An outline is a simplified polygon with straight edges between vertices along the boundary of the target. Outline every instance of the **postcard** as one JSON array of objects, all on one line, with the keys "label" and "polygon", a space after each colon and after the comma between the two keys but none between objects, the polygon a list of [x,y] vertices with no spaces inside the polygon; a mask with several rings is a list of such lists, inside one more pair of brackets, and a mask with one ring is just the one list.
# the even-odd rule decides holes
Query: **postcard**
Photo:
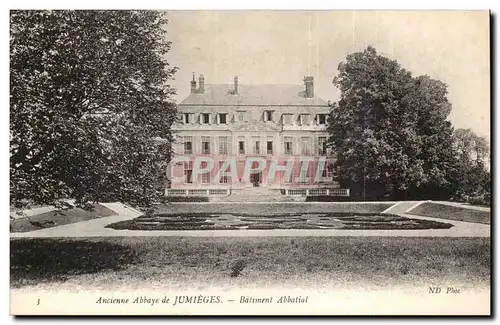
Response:
[{"label": "postcard", "polygon": [[297,11],[62,10],[10,10],[10,315],[393,315],[491,315],[490,13],[486,11]]}]

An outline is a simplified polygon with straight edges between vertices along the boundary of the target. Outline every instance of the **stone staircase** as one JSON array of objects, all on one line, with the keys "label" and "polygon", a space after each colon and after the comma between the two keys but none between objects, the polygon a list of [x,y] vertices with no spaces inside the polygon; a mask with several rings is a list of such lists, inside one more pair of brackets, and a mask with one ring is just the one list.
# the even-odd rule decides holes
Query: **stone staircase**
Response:
[{"label": "stone staircase", "polygon": [[306,197],[296,196],[287,196],[283,195],[278,191],[260,187],[254,187],[246,190],[236,191],[231,194],[232,195],[221,197],[214,197],[210,198],[210,202],[305,202]]}]

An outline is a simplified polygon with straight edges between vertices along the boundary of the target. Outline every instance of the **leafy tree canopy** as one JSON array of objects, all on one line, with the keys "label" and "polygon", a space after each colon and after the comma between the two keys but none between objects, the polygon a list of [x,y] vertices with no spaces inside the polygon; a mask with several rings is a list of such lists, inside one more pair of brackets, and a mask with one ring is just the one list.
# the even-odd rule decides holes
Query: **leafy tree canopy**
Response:
[{"label": "leafy tree canopy", "polygon": [[163,14],[155,11],[11,11],[10,20],[10,182],[11,204],[21,206],[26,203],[51,204],[65,198],[74,198],[79,203],[111,200],[146,206],[161,195],[163,164],[168,160],[171,137],[170,126],[177,115],[171,97],[175,91],[167,84],[177,69],[167,63],[165,56],[170,48],[165,29],[167,21]]},{"label": "leafy tree canopy", "polygon": [[456,162],[456,176],[454,182],[455,189],[452,198],[459,201],[463,201],[475,204],[487,205],[491,205],[491,180],[489,156],[490,149],[486,138],[477,135],[470,129],[456,129],[453,134],[453,146],[451,151],[455,154]]},{"label": "leafy tree canopy", "polygon": [[447,118],[451,110],[451,105],[447,99],[447,86],[439,80],[435,80],[427,76],[414,77],[396,61],[379,55],[373,47],[369,46],[365,51],[350,54],[339,66],[338,75],[333,82],[341,90],[341,99],[332,106],[328,129],[331,135],[330,143],[337,155],[336,169],[340,182],[352,189],[355,196],[377,198],[387,197],[402,198],[421,193],[448,193],[455,161],[451,150],[453,129]]}]

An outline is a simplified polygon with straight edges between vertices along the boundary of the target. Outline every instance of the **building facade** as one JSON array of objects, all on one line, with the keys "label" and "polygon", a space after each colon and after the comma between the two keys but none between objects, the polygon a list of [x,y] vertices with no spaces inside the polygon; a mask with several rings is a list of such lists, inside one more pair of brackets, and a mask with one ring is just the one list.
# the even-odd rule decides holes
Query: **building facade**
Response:
[{"label": "building facade", "polygon": [[[337,183],[333,181],[331,156],[327,150],[326,144],[328,137],[326,126],[329,110],[328,103],[314,95],[314,77],[304,77],[304,86],[286,85],[251,85],[239,84],[237,76],[232,84],[206,84],[203,75],[199,76],[198,85],[193,74],[190,94],[178,106],[179,119],[172,127],[176,141],[173,147],[174,163],[172,169],[172,180],[167,191],[167,195],[192,194],[228,194],[255,188],[264,188],[283,194],[305,194],[316,193],[323,194],[348,195],[348,190],[340,189]],[[207,171],[200,175],[199,170]]]}]

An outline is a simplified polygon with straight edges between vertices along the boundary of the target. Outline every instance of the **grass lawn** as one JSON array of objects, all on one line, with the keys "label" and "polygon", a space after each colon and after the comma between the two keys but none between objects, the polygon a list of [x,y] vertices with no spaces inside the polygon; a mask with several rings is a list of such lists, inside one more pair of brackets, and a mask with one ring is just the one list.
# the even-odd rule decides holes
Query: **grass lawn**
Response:
[{"label": "grass lawn", "polygon": [[55,283],[67,288],[90,287],[97,289],[121,288],[126,290],[153,287],[165,289],[224,289],[265,287],[270,288],[297,288],[329,290],[335,287],[356,288],[384,288],[390,285],[420,285],[427,286],[435,284],[462,286],[490,285],[490,238],[384,237],[159,237],[115,237],[111,238],[68,239],[11,239],[11,286],[17,288],[29,285],[39,288],[52,288]]},{"label": "grass lawn", "polygon": [[471,209],[460,207],[441,204],[429,202],[425,202],[409,212],[409,214],[425,216],[445,219],[477,223],[490,224],[491,214],[490,212]]},{"label": "grass lawn", "polygon": [[375,202],[365,203],[329,203],[327,202],[318,204],[304,203],[286,203],[266,202],[265,204],[253,203],[245,203],[223,204],[214,202],[204,203],[193,202],[192,204],[178,204],[172,203],[158,204],[156,207],[156,213],[167,213],[171,214],[176,213],[215,213],[254,214],[259,215],[263,214],[270,215],[275,214],[279,215],[291,213],[328,213],[341,212],[374,213],[382,212],[393,205],[393,203],[379,203]]},{"label": "grass lawn", "polygon": [[115,215],[115,212],[99,204],[94,204],[94,210],[88,211],[76,207],[66,210],[52,211],[29,217],[13,220],[10,221],[10,232],[27,232],[47,228],[68,224],[89,220],[101,217],[105,217]]}]

